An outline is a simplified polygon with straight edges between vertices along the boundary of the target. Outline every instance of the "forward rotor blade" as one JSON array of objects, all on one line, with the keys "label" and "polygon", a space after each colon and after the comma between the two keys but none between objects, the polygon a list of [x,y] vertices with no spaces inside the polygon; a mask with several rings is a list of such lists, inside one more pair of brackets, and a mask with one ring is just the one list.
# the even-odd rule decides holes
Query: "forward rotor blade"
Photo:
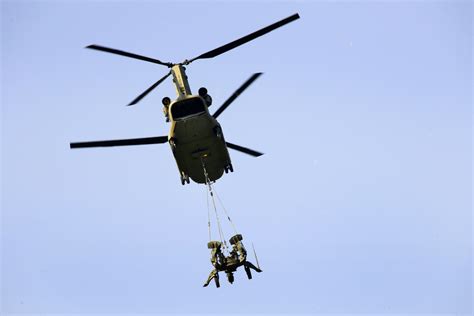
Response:
[{"label": "forward rotor blade", "polygon": [[263,73],[255,73],[226,100],[218,109],[213,115],[214,118],[217,118],[234,100],[244,91]]},{"label": "forward rotor blade", "polygon": [[159,137],[138,138],[132,139],[110,140],[83,142],[70,143],[70,149],[82,148],[103,147],[123,146],[138,145],[160,144],[168,142],[168,136],[157,136]]},{"label": "forward rotor blade", "polygon": [[259,157],[260,156],[264,154],[248,148],[237,145],[227,142],[226,143],[227,147],[233,149],[247,154],[255,157]]},{"label": "forward rotor blade", "polygon": [[217,48],[202,54],[190,60],[189,63],[197,59],[201,59],[212,58],[217,56],[228,51],[246,43],[261,36],[266,34],[276,29],[297,19],[299,19],[299,15],[297,13],[268,26],[250,34]]},{"label": "forward rotor blade", "polygon": [[93,44],[86,47],[87,48],[101,51],[119,55],[132,58],[150,62],[153,63],[163,65],[168,67],[172,67],[174,65],[171,63],[163,62],[159,60],[152,58],[144,56],[115,49],[97,45]]},{"label": "forward rotor blade", "polygon": [[149,93],[161,83],[172,73],[170,72],[156,82],[141,94],[137,97],[130,103],[127,105],[129,106],[133,105],[137,103]]}]

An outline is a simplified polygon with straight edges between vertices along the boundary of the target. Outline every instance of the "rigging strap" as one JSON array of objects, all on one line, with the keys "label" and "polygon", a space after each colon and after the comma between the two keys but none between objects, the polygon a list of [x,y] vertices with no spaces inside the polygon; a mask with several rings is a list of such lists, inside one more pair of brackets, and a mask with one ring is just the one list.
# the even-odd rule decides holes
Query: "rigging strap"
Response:
[{"label": "rigging strap", "polygon": [[[224,247],[224,249],[227,249],[227,243],[224,237],[224,235],[220,221],[214,197],[213,190],[204,162],[202,158],[201,159],[201,160],[204,172],[206,182],[212,201],[216,217],[220,239],[220,240]],[[208,225],[210,231],[210,220]]]},{"label": "rigging strap", "polygon": [[232,226],[234,231],[234,235],[238,234],[236,227],[228,214],[228,213],[221,200],[218,195],[217,191],[214,190],[214,194],[215,193],[218,200],[228,219]]},{"label": "rigging strap", "polygon": [[[225,239],[215,201],[214,192],[221,206],[224,211],[227,218],[231,224],[236,236],[238,233],[236,227],[233,222],[229,215],[218,194],[213,188],[204,162],[205,157],[201,157],[201,161],[205,178],[206,186],[206,193],[209,192],[210,195],[206,194],[207,201],[208,217],[208,225],[209,241],[212,241],[211,236],[211,227],[209,195],[211,196],[213,206],[216,218],[220,240],[223,246],[223,251],[229,252],[226,240]],[[255,259],[257,264],[257,268],[260,269],[258,258],[255,249],[253,242],[252,247]]]},{"label": "rigging strap", "polygon": [[210,214],[209,197],[208,193],[207,192],[207,188],[205,189],[206,193],[207,206],[208,220],[208,227],[209,241],[212,241],[211,233],[211,229]]}]

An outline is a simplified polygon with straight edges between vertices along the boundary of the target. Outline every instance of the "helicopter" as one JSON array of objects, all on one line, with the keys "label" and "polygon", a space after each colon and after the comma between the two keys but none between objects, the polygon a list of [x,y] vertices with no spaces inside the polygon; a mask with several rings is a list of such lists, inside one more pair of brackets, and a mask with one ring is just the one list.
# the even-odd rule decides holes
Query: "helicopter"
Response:
[{"label": "helicopter", "polygon": [[94,44],[85,47],[86,48],[123,56],[169,67],[170,71],[133,100],[128,106],[136,104],[171,75],[178,96],[173,101],[168,97],[164,97],[162,101],[165,120],[171,124],[168,136],[161,136],[142,138],[78,142],[70,143],[70,149],[83,148],[123,146],[156,144],[169,143],[178,167],[182,185],[189,184],[191,179],[197,183],[204,183],[213,182],[221,178],[224,173],[233,172],[233,168],[228,150],[229,148],[255,157],[264,155],[257,151],[225,141],[221,126],[217,120],[220,114],[245,90],[263,73],[255,73],[246,81],[211,115],[208,110],[212,103],[212,98],[205,87],[201,87],[196,94],[192,94],[186,73],[186,66],[197,60],[213,58],[270,32],[295,20],[299,19],[300,14],[296,13],[288,17],[231,42],[202,54],[191,59],[187,59],[180,63],[163,62],[157,59]]}]

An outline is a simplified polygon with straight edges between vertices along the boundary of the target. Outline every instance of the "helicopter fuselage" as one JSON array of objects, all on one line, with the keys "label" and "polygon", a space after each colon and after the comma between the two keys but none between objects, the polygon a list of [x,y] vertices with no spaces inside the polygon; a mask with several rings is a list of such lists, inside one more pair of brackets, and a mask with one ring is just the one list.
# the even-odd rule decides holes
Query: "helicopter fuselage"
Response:
[{"label": "helicopter fuselage", "polygon": [[222,130],[220,125],[215,118],[210,115],[205,101],[200,95],[187,95],[179,98],[169,105],[169,117],[171,124],[168,140],[178,167],[181,177],[182,183],[189,182],[189,178],[198,183],[206,183],[206,179],[204,171],[205,166],[210,182],[218,179],[223,175],[224,171],[232,170],[230,158]]}]

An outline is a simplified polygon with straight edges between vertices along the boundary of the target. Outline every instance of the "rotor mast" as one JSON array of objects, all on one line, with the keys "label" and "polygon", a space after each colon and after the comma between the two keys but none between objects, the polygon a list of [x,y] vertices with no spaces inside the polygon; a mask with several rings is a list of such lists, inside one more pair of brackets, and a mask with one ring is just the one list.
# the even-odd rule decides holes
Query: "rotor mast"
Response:
[{"label": "rotor mast", "polygon": [[171,71],[173,78],[173,82],[175,86],[177,94],[178,99],[181,99],[188,95],[192,95],[191,90],[188,82],[186,73],[185,72],[185,67],[181,64],[176,64],[171,67]]}]

